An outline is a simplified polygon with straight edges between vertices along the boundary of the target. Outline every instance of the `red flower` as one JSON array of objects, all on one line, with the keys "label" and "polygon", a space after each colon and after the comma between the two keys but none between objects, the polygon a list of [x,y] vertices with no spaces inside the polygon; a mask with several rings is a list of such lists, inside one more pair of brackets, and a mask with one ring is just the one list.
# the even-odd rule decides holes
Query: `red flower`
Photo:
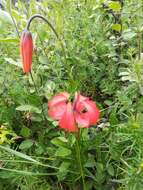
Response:
[{"label": "red flower", "polygon": [[59,121],[59,127],[64,129],[65,131],[72,132],[77,132],[78,130],[78,129],[75,122],[74,114],[71,102],[70,101],[67,105],[65,110],[60,120]]},{"label": "red flower", "polygon": [[24,30],[21,36],[20,45],[20,52],[22,60],[23,66],[23,72],[25,73],[29,73],[31,70],[32,59],[33,49],[33,43],[32,36],[30,32],[26,30]]},{"label": "red flower", "polygon": [[82,101],[81,102],[79,97],[79,101],[77,98],[77,103],[75,109],[76,110],[75,113],[75,117],[76,121],[80,127],[88,127],[94,124],[96,124],[97,121],[99,117],[99,111],[94,102],[88,99],[86,99]]},{"label": "red flower", "polygon": [[53,99],[48,103],[49,111],[48,113],[50,117],[54,119],[59,121],[59,127],[69,132],[76,132],[78,131],[78,127],[86,128],[89,127],[97,122],[99,118],[99,111],[97,107],[96,108],[96,104],[87,97],[80,95],[80,93],[76,93],[75,96],[74,102],[72,103],[68,101],[69,97],[69,94],[65,92],[63,92],[53,97]]},{"label": "red flower", "polygon": [[63,93],[60,93],[54,96],[52,100],[48,102],[48,107],[50,108],[48,112],[49,116],[54,119],[59,120],[60,120],[62,116],[65,111],[67,106],[67,102],[69,97],[69,94],[65,92],[61,92]]}]

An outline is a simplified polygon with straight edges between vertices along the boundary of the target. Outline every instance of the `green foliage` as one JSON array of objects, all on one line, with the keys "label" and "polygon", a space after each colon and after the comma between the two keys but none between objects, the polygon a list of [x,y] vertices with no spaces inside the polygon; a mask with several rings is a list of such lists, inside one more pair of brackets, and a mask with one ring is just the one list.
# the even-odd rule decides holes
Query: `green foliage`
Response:
[{"label": "green foliage", "polygon": [[[18,0],[15,5],[10,1],[1,1],[5,9],[0,9],[0,120],[0,189],[5,190],[13,190],[17,189],[24,190],[77,190],[81,189],[92,190],[143,190],[143,184],[143,83],[142,35],[143,31],[142,19],[143,13],[141,0],[135,1],[109,1],[81,0],[77,1],[67,0],[57,0],[40,1],[32,0],[28,2]],[[83,95],[88,96],[95,100],[101,111],[100,116],[100,120],[97,125],[80,131],[80,138],[75,134],[68,134],[58,129],[57,122],[52,121],[48,116],[47,111],[47,102],[54,94],[63,91],[67,91],[72,94],[79,90]],[[22,74],[22,65],[19,54],[19,37],[26,24],[29,16],[36,13],[41,14],[50,20],[60,37],[64,46],[65,52],[61,46],[61,44],[47,25],[38,19],[33,22],[30,29],[32,33],[34,42],[34,53],[32,67],[32,73],[35,83],[34,85],[29,75]],[[34,89],[36,84],[38,91]]]}]

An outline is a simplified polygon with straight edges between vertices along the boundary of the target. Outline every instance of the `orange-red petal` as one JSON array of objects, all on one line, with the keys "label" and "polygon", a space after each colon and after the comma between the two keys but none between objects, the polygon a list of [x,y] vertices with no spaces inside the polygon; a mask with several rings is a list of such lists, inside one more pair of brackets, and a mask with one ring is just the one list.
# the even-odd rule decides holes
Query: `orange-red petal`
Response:
[{"label": "orange-red petal", "polygon": [[48,103],[48,107],[50,108],[57,105],[57,104],[62,103],[66,103],[69,97],[69,94],[66,92],[62,92],[58,94],[53,97]]},{"label": "orange-red petal", "polygon": [[61,119],[62,116],[66,109],[67,104],[63,102],[56,104],[56,106],[50,107],[48,111],[48,115],[52,118],[57,120]]},{"label": "orange-red petal", "polygon": [[32,36],[30,32],[25,30],[25,32],[24,30],[21,36],[20,43],[20,52],[22,60],[23,68],[24,73],[29,73],[31,70],[32,59],[33,49],[33,43]]},{"label": "orange-red petal", "polygon": [[77,105],[75,110],[75,114],[76,122],[80,125],[78,126],[84,127],[88,127],[94,124],[96,124],[99,118],[99,110],[96,106],[96,104],[92,101],[88,99],[84,99],[86,100],[81,101],[76,104]]},{"label": "orange-red petal", "polygon": [[74,117],[73,108],[71,103],[68,103],[66,107],[66,109],[62,117],[59,122],[59,127],[63,129],[68,132],[77,132],[78,130],[78,128],[76,126]]}]

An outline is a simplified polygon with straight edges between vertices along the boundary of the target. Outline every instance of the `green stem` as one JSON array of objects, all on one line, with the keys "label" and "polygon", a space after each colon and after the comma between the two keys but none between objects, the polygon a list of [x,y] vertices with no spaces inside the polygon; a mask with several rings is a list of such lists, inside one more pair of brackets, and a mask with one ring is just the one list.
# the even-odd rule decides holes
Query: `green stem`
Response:
[{"label": "green stem", "polygon": [[[30,76],[34,86],[35,90],[37,94],[38,96],[39,94],[39,92],[33,77],[32,73],[30,71]],[[42,103],[41,100],[40,101],[40,103],[43,116],[43,118],[46,122],[46,117],[44,112],[44,108]],[[40,99],[40,97],[38,98]]]},{"label": "green stem", "polygon": [[39,14],[35,14],[31,16],[28,21],[25,29],[28,30],[29,30],[30,26],[31,23],[33,19],[38,18],[39,18],[45,21],[52,30],[54,33],[56,37],[59,41],[64,54],[64,56],[66,61],[66,52],[64,46],[64,45],[57,32],[53,26],[46,18]]},{"label": "green stem", "polygon": [[59,39],[59,37],[56,31],[53,26],[46,18],[39,14],[35,14],[31,16],[28,21],[26,27],[27,31],[28,29],[29,31],[30,25],[33,19],[38,18],[40,18],[46,22],[53,31],[58,39]]},{"label": "green stem", "polygon": [[140,32],[138,32],[138,60],[142,59],[141,58],[141,54],[142,48],[141,49],[142,37],[142,33]]},{"label": "green stem", "polygon": [[[142,59],[141,58],[142,48],[142,42],[143,34],[141,30],[141,28],[139,28],[138,35],[137,34],[138,40],[138,60]],[[139,13],[139,16],[142,17],[143,15],[143,0],[141,0],[141,9]],[[140,18],[139,19],[140,21]],[[141,26],[140,25],[140,27],[141,27]]]},{"label": "green stem", "polygon": [[76,149],[78,162],[80,170],[80,172],[82,179],[83,186],[83,190],[86,190],[85,179],[85,177],[82,165],[81,158],[81,154],[79,142],[79,135],[76,139]]}]

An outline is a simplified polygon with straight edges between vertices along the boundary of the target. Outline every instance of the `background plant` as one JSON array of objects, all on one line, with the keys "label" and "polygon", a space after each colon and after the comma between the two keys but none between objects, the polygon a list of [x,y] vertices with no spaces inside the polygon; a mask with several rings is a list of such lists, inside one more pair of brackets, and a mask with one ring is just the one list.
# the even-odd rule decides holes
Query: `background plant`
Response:
[{"label": "background plant", "polygon": [[[3,6],[0,10],[0,82],[1,86],[0,91],[0,125],[7,127],[2,130],[9,131],[17,135],[7,137],[9,141],[12,137],[14,142],[9,144],[5,141],[0,147],[0,188],[5,190],[10,189],[42,189],[82,189],[82,185],[79,165],[76,160],[75,155],[76,140],[74,134],[66,134],[62,131],[56,129],[58,123],[51,121],[48,116],[43,122],[39,98],[41,100],[44,107],[45,114],[47,114],[47,102],[56,92],[67,91],[72,94],[76,91],[81,91],[83,95],[92,97],[97,103],[101,111],[101,119],[97,126],[87,129],[82,130],[81,137],[79,144],[81,151],[81,160],[84,171],[86,185],[86,189],[93,189],[100,190],[104,189],[127,190],[142,190],[143,186],[142,175],[143,148],[142,132],[143,120],[142,114],[143,110],[142,85],[142,9],[143,5],[141,0],[111,1],[98,1],[92,0],[88,1],[74,1],[70,0],[58,1],[19,1],[15,4],[10,1],[2,1]],[[43,23],[39,21],[32,22],[31,29],[35,45],[34,54],[34,58],[32,66],[33,76],[40,93],[36,94],[33,83],[28,75],[23,75],[19,55],[19,37],[26,24],[28,17],[36,13],[42,14],[51,21],[65,45],[66,49],[66,61],[59,43],[50,29]]]}]

